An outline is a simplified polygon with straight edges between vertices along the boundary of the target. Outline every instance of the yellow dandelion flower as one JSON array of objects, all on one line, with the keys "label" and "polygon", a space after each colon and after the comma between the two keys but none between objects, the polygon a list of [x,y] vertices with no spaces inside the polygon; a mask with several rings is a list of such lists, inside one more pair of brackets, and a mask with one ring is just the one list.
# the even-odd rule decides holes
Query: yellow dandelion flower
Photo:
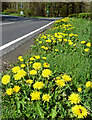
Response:
[{"label": "yellow dandelion flower", "polygon": [[40,56],[38,55],[34,57],[37,59],[40,59]]},{"label": "yellow dandelion flower", "polygon": [[49,43],[52,41],[48,39],[48,40],[45,41]]},{"label": "yellow dandelion flower", "polygon": [[21,62],[24,61],[22,57],[23,56],[19,56],[18,58]]},{"label": "yellow dandelion flower", "polygon": [[29,62],[29,64],[32,64],[34,62]]},{"label": "yellow dandelion flower", "polygon": [[86,45],[87,47],[91,47],[91,43],[89,41]]},{"label": "yellow dandelion flower", "polygon": [[39,41],[37,38],[36,41]]},{"label": "yellow dandelion flower", "polygon": [[82,90],[80,86],[78,89],[78,92],[81,92]]},{"label": "yellow dandelion flower", "polygon": [[67,39],[64,39],[64,41],[67,41]]},{"label": "yellow dandelion flower", "polygon": [[4,75],[2,78],[1,82],[5,85],[9,83],[10,81],[10,76],[8,75]]},{"label": "yellow dandelion flower", "polygon": [[52,75],[52,71],[48,69],[44,69],[42,72],[42,76],[45,77],[50,78],[48,77]]},{"label": "yellow dandelion flower", "polygon": [[49,64],[45,62],[43,65],[46,69],[47,68],[51,66]]},{"label": "yellow dandelion flower", "polygon": [[25,64],[21,64],[21,66],[23,69],[26,65]]},{"label": "yellow dandelion flower", "polygon": [[39,43],[42,43],[42,41],[39,41]]},{"label": "yellow dandelion flower", "polygon": [[68,40],[68,42],[73,42],[70,40]]},{"label": "yellow dandelion flower", "polygon": [[57,42],[55,41],[54,39],[53,43]]},{"label": "yellow dandelion flower", "polygon": [[18,66],[14,66],[16,67],[12,68],[12,72],[15,73],[17,73],[20,69],[20,67]]},{"label": "yellow dandelion flower", "polygon": [[62,40],[63,39],[59,39],[60,43]]},{"label": "yellow dandelion flower", "polygon": [[55,51],[58,51],[58,49],[55,49]]},{"label": "yellow dandelion flower", "polygon": [[81,45],[82,44],[86,43],[86,41],[81,41]]},{"label": "yellow dandelion flower", "polygon": [[44,86],[43,82],[37,82],[33,84],[33,88],[36,89],[42,89]]},{"label": "yellow dandelion flower", "polygon": [[13,90],[14,89],[10,88],[6,90],[6,94],[11,95],[13,92]]},{"label": "yellow dandelion flower", "polygon": [[31,57],[30,60],[35,60],[35,58],[33,57]]},{"label": "yellow dandelion flower", "polygon": [[69,42],[69,45],[72,45],[73,43],[74,42]]},{"label": "yellow dandelion flower", "polygon": [[71,77],[65,74],[61,77],[65,80],[65,82],[71,81]]},{"label": "yellow dandelion flower", "polygon": [[84,51],[87,52],[89,51],[89,48],[85,48]]},{"label": "yellow dandelion flower", "polygon": [[26,83],[32,84],[33,82],[33,80],[29,79],[25,81],[27,82]]},{"label": "yellow dandelion flower", "polygon": [[45,46],[41,46],[41,48],[45,48]]},{"label": "yellow dandelion flower", "polygon": [[58,80],[55,81],[57,85],[61,87],[65,86],[65,81],[62,79]]},{"label": "yellow dandelion flower", "polygon": [[69,97],[69,99],[67,100],[69,100],[71,104],[76,104],[80,102],[81,100],[78,94],[72,93]]},{"label": "yellow dandelion flower", "polygon": [[46,50],[48,50],[48,47],[43,48]]},{"label": "yellow dandelion flower", "polygon": [[21,78],[25,77],[27,73],[23,70],[19,70],[17,73],[17,74],[14,75],[14,79],[16,80],[20,80]]},{"label": "yellow dandelion flower", "polygon": [[75,47],[76,45],[77,44],[72,45]]},{"label": "yellow dandelion flower", "polygon": [[79,118],[86,118],[87,116],[87,112],[86,108],[82,107],[84,106],[78,105],[74,105],[76,106],[72,107],[72,111],[74,115],[75,116]]},{"label": "yellow dandelion flower", "polygon": [[47,57],[43,57],[41,58],[45,60],[46,58]]},{"label": "yellow dandelion flower", "polygon": [[32,91],[34,92],[29,95],[32,97],[31,100],[39,100],[40,99],[40,95],[41,93],[37,91]]},{"label": "yellow dandelion flower", "polygon": [[62,79],[60,77],[56,77],[57,80]]},{"label": "yellow dandelion flower", "polygon": [[39,70],[41,67],[41,63],[37,62],[36,61],[33,65],[33,67],[35,70]]},{"label": "yellow dandelion flower", "polygon": [[18,92],[20,91],[20,87],[18,86],[14,86],[13,91],[17,93]]},{"label": "yellow dandelion flower", "polygon": [[36,75],[37,73],[37,71],[35,70],[31,70],[30,73],[30,75]]},{"label": "yellow dandelion flower", "polygon": [[86,84],[87,89],[89,87],[91,87],[92,89],[92,82],[90,81],[89,80]]},{"label": "yellow dandelion flower", "polygon": [[48,94],[45,94],[42,96],[42,100],[45,101],[49,102],[49,99],[52,97]]}]

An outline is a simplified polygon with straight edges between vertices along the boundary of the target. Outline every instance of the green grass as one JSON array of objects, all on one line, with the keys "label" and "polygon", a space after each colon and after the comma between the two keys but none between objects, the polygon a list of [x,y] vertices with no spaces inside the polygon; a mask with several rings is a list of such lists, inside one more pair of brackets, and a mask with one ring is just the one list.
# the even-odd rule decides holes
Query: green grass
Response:
[{"label": "green grass", "polygon": [[[12,85],[10,83],[5,89],[5,86],[2,87],[4,93],[6,88],[9,88],[9,85],[13,87],[17,84],[17,85],[21,86],[21,90],[18,94],[17,92],[17,97],[15,93],[11,96],[5,95],[3,97],[3,105],[5,110],[3,110],[3,117],[10,118],[16,118],[14,119],[21,118],[21,117],[25,119],[32,118],[42,118],[45,116],[46,118],[50,118],[72,120],[77,120],[77,118],[72,115],[71,109],[72,105],[68,102],[68,98],[71,94],[73,92],[78,94],[81,98],[81,102],[80,104],[84,106],[90,114],[84,120],[91,119],[92,116],[91,111],[92,113],[91,106],[91,96],[92,96],[90,87],[88,88],[85,87],[87,81],[91,81],[91,76],[92,70],[90,69],[91,57],[91,48],[89,47],[90,50],[87,52],[84,51],[85,48],[89,48],[85,45],[90,41],[90,22],[89,20],[79,19],[69,19],[69,21],[58,21],[58,23],[54,23],[54,27],[49,30],[48,30],[43,34],[39,35],[37,39],[35,39],[35,45],[31,45],[31,50],[30,48],[29,53],[24,56],[23,55],[24,62],[23,62],[18,61],[17,65],[19,66],[23,63],[24,63],[26,66],[29,61],[30,57],[34,56],[35,55],[39,55],[41,58],[35,60],[35,62],[39,62],[42,64],[45,62],[49,63],[50,67],[49,69],[53,72],[51,77],[47,79],[42,77],[41,73],[43,69],[39,70],[38,75],[35,77],[29,75],[29,77],[27,76],[23,78],[23,82],[28,79],[33,79],[37,81],[41,81],[45,82],[45,88],[39,91],[43,94],[48,92],[51,96],[52,98],[49,103],[45,103],[41,100],[37,101],[31,101],[29,95],[29,93],[33,91],[33,87],[29,88],[26,87],[28,87],[26,83],[25,83],[24,87],[23,84],[19,81],[15,82],[12,71],[10,70],[5,73],[11,75],[11,79]],[[72,80],[69,82],[65,84],[67,85],[63,88],[59,88],[56,86],[54,81],[56,77],[61,75],[62,74],[66,74],[71,76]],[[67,29],[71,27],[66,28],[66,30],[62,27],[64,23],[64,25],[71,24],[74,28],[69,30]],[[69,34],[59,38],[58,39],[59,34],[56,38],[54,33],[58,33]],[[29,71],[33,69],[29,64],[30,67],[25,66],[24,70],[28,73],[29,73]],[[64,39],[70,40],[74,43],[71,45],[66,41],[65,43]],[[71,33],[76,34],[79,36],[74,36],[70,38],[69,35]],[[40,47],[44,46],[48,47],[48,50],[44,50],[44,49]],[[78,93],[78,87],[82,87],[82,91]],[[43,57],[44,55],[47,59],[46,60],[40,59]],[[81,41],[86,41],[86,43],[81,45]],[[48,43],[45,41],[49,39],[52,42]],[[53,37],[56,42],[57,43],[53,43]],[[49,81],[48,86],[46,86],[47,81]],[[52,87],[54,91],[51,93],[52,89]],[[58,41],[61,39],[62,37],[62,41]],[[56,52],[55,49],[59,49]],[[61,95],[63,94],[67,95],[65,96]],[[76,44],[76,46],[72,46],[75,44]],[[18,99],[15,101],[16,97]],[[39,43],[39,41],[41,42],[43,43]],[[18,102],[16,101],[19,100]],[[29,103],[30,100],[30,105]]]}]

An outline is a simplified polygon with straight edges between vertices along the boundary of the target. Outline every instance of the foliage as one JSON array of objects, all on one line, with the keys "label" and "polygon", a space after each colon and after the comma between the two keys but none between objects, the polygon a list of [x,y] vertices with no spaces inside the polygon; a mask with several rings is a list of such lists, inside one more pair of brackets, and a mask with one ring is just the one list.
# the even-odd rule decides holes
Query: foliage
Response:
[{"label": "foliage", "polygon": [[[45,16],[54,17],[65,17],[69,15],[70,14],[76,13],[80,13],[91,12],[90,7],[90,2],[2,2],[2,11],[6,10],[7,8],[11,10],[12,10],[14,9],[20,13],[20,11],[23,10],[26,16],[42,16],[47,17]],[[22,10],[21,8],[21,3],[22,4]],[[49,11],[49,13],[46,12]]]},{"label": "foliage", "polygon": [[[92,115],[91,104],[91,91],[92,87],[91,76],[90,64],[91,58],[90,47],[91,49],[90,36],[90,21],[83,19],[65,18],[54,22],[54,27],[52,28],[44,34],[40,34],[36,40],[35,38],[35,44],[31,45],[30,54],[26,54],[26,57],[18,56],[18,64],[11,69],[4,73],[2,79],[2,103],[3,107],[2,114],[2,118],[12,119],[26,119],[35,118],[33,119],[45,118],[49,119],[53,118],[58,119],[75,120],[83,118],[86,119],[91,119]],[[7,80],[7,75],[9,75]]]},{"label": "foliage", "polygon": [[81,13],[77,14],[70,14],[69,17],[73,17],[82,18],[89,19],[91,17],[91,13]]}]

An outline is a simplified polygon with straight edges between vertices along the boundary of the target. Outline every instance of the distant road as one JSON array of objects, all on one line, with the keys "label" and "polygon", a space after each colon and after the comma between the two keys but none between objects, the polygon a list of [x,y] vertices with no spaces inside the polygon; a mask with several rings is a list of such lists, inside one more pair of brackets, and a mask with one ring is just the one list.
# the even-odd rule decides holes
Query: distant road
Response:
[{"label": "distant road", "polygon": [[3,45],[12,41],[22,36],[26,35],[26,34],[31,32],[51,22],[47,20],[40,20],[36,19],[38,20],[33,21],[35,20],[29,20],[23,21],[13,22],[12,24],[12,22],[9,24],[5,24],[5,22],[2,26],[2,45]]},{"label": "distant road", "polygon": [[24,43],[37,34],[40,33],[44,30],[45,30],[46,27],[54,23],[55,20],[59,18],[48,18],[50,19],[46,18],[47,19],[43,18],[42,19],[38,18],[34,18],[20,17],[6,15],[0,15],[1,16],[2,16],[3,21],[2,22],[1,24],[0,22],[0,26],[2,26],[2,45],[0,45],[0,51],[3,50],[2,53],[2,55],[0,55],[1,56],[13,50],[17,47],[23,43]]}]

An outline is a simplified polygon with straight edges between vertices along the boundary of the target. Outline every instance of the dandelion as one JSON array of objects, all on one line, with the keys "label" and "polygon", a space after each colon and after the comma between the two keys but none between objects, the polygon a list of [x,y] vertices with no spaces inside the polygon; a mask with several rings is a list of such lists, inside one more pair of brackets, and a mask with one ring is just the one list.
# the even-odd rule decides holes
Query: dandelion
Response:
[{"label": "dandelion", "polygon": [[17,93],[18,92],[20,91],[20,87],[18,86],[14,86],[13,91]]},{"label": "dandelion", "polygon": [[10,76],[8,75],[4,75],[2,78],[1,82],[5,85],[9,83],[10,81]]},{"label": "dandelion", "polygon": [[55,51],[58,51],[58,49],[55,49]]},{"label": "dandelion", "polygon": [[72,93],[69,97],[69,99],[67,100],[69,100],[71,104],[76,104],[80,102],[81,100],[78,94]]},{"label": "dandelion", "polygon": [[73,43],[74,42],[69,42],[69,45],[72,45]]},{"label": "dandelion", "polygon": [[42,89],[44,86],[43,82],[36,82],[33,86],[34,89]]},{"label": "dandelion", "polygon": [[37,73],[37,71],[35,70],[31,70],[30,73],[30,75],[36,75]]},{"label": "dandelion", "polygon": [[80,86],[78,89],[78,92],[81,92],[82,90]]},{"label": "dandelion", "polygon": [[10,88],[6,90],[6,94],[11,95],[13,92],[13,90],[14,89]]},{"label": "dandelion", "polygon": [[81,44],[86,43],[86,41],[81,41]]},{"label": "dandelion", "polygon": [[39,41],[39,43],[42,43],[42,41]]},{"label": "dandelion", "polygon": [[72,107],[72,111],[74,115],[75,116],[79,118],[86,118],[87,116],[87,112],[86,108],[82,107],[84,106],[78,105],[74,105],[76,106]]},{"label": "dandelion", "polygon": [[67,40],[68,39],[64,39],[65,43]]},{"label": "dandelion", "polygon": [[12,72],[15,73],[17,73],[20,69],[19,65],[18,67],[17,65],[16,67],[12,68]]},{"label": "dandelion", "polygon": [[65,74],[61,77],[65,80],[65,82],[71,81],[71,77]]},{"label": "dandelion", "polygon": [[17,74],[14,75],[14,79],[16,80],[20,80],[21,78],[25,77],[27,73],[23,70],[19,70]]},{"label": "dandelion", "polygon": [[26,65],[25,64],[21,64],[21,66],[23,69]]},{"label": "dandelion", "polygon": [[77,44],[72,45],[75,47],[76,45]]},{"label": "dandelion", "polygon": [[44,69],[42,72],[42,76],[45,77],[50,78],[48,77],[52,75],[52,71],[48,69]]},{"label": "dandelion", "polygon": [[49,43],[52,41],[48,39],[48,40],[45,41]]},{"label": "dandelion", "polygon": [[87,47],[91,47],[91,43],[89,41],[86,45]]},{"label": "dandelion", "polygon": [[61,87],[65,86],[65,81],[62,79],[58,80],[55,81],[57,85]]},{"label": "dandelion", "polygon": [[62,79],[60,77],[56,77],[57,80]]},{"label": "dandelion", "polygon": [[84,51],[87,52],[89,51],[89,48],[85,48]]},{"label": "dandelion", "polygon": [[39,70],[41,67],[41,63],[37,62],[36,61],[33,65],[33,67],[35,70]]},{"label": "dandelion", "polygon": [[30,60],[35,60],[35,58],[33,57],[31,57]]},{"label": "dandelion", "polygon": [[49,102],[49,99],[52,97],[48,94],[45,94],[42,96],[42,100],[45,101]]},{"label": "dandelion", "polygon": [[42,94],[38,91],[32,91],[34,92],[29,95],[32,97],[31,100],[39,100],[40,98],[40,94]]},{"label": "dandelion", "polygon": [[48,50],[48,47],[43,48],[46,50]]},{"label": "dandelion", "polygon": [[33,80],[29,79],[25,81],[27,82],[25,83],[29,83],[31,85],[33,82]]},{"label": "dandelion", "polygon": [[92,82],[90,81],[89,80],[86,84],[87,89],[89,87],[91,87],[92,89]]},{"label": "dandelion", "polygon": [[34,57],[37,59],[40,59],[40,56],[38,55]]},{"label": "dandelion", "polygon": [[54,43],[56,43],[55,39],[53,42]]},{"label": "dandelion", "polygon": [[29,62],[29,64],[32,64],[34,62]]},{"label": "dandelion", "polygon": [[42,59],[46,60],[46,57],[42,57]]},{"label": "dandelion", "polygon": [[22,63],[24,61],[22,57],[23,56],[19,56],[18,58]]},{"label": "dandelion", "polygon": [[46,69],[47,68],[51,66],[49,64],[45,62],[43,65]]}]

